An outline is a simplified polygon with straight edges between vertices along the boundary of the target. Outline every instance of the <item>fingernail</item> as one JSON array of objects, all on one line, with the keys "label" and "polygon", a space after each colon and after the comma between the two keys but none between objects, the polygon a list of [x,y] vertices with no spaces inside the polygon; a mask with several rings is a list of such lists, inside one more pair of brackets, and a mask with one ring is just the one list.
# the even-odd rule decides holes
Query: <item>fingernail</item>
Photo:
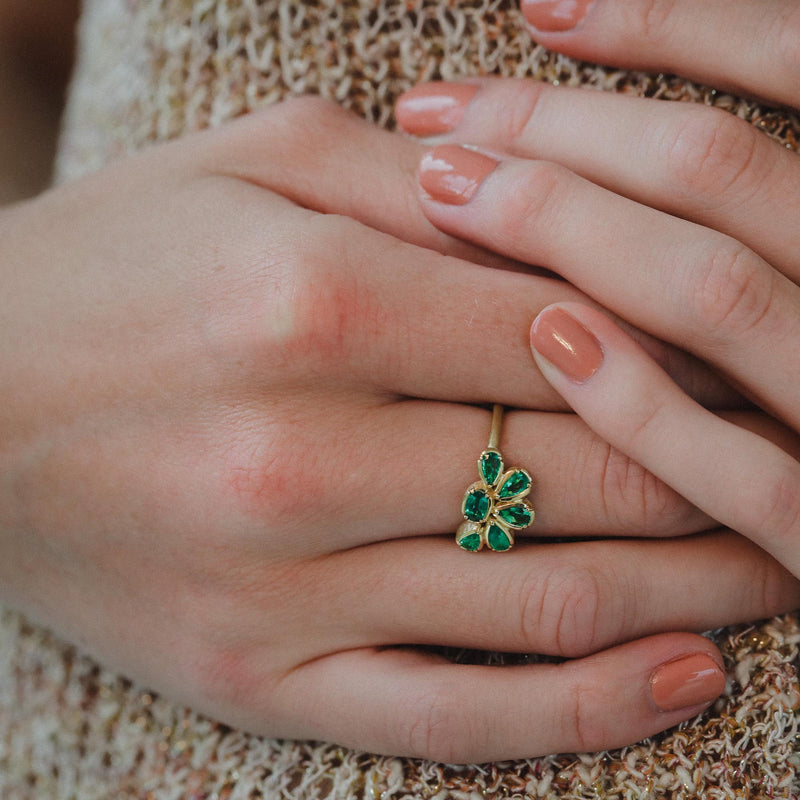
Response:
[{"label": "fingernail", "polygon": [[441,145],[428,152],[423,158],[420,167],[420,183],[425,192],[435,200],[452,205],[464,205],[474,196],[483,181],[495,168],[499,162],[492,158],[472,150],[456,145]]},{"label": "fingernail", "polygon": [[593,0],[521,0],[521,10],[528,23],[537,30],[543,32],[564,32],[573,29],[585,16],[589,8],[593,4]]},{"label": "fingernail", "polygon": [[723,672],[715,661],[708,654],[698,653],[663,664],[654,671],[650,679],[651,694],[655,703],[662,711],[673,711],[710,702],[719,696],[724,690],[726,681]]},{"label": "fingernail", "polygon": [[599,368],[603,360],[603,353],[600,343],[592,333],[571,315],[561,308],[546,308],[536,319],[531,329],[530,344],[535,350],[573,381],[583,382],[593,375]]},{"label": "fingernail", "polygon": [[419,85],[406,92],[398,99],[395,110],[398,123],[402,129],[409,133],[419,136],[427,136],[445,133],[451,131],[460,123],[466,107],[478,89],[475,85],[452,83],[433,82]]}]

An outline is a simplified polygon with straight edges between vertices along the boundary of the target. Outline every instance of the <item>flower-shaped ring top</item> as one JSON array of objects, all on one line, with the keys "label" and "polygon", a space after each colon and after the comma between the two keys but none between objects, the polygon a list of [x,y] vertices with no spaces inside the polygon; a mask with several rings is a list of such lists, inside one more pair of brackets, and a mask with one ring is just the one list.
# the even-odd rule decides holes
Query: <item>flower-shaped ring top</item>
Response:
[{"label": "flower-shaped ring top", "polygon": [[526,469],[514,468],[504,472],[504,462],[499,450],[491,446],[482,452],[478,462],[480,480],[469,487],[462,502],[462,512],[466,521],[459,526],[456,535],[456,542],[464,550],[475,552],[486,546],[492,550],[500,552],[510,550],[514,543],[514,531],[528,527],[534,521],[534,511],[531,505],[522,499],[531,491],[532,479]]}]

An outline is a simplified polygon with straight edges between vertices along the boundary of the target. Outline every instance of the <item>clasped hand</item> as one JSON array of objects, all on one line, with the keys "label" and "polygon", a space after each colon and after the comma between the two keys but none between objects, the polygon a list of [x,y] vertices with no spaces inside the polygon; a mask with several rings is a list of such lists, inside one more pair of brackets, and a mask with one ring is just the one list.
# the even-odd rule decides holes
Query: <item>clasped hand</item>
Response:
[{"label": "clasped hand", "polygon": [[[3,351],[0,355],[0,584],[4,598],[140,682],[224,721],[269,736],[325,739],[360,748],[451,761],[477,761],[625,745],[696,714],[722,690],[719,653],[698,631],[790,610],[797,605],[796,490],[797,365],[797,158],[730,117],[703,109],[496,80],[470,83],[444,138],[488,148],[496,163],[461,206],[419,193],[416,174],[427,146],[377,130],[320,99],[292,100],[215,130],[152,149],[0,216]],[[537,524],[509,555],[463,553],[452,542],[460,500],[487,439],[490,402],[510,406],[502,452],[534,473]],[[555,309],[568,310],[604,356],[591,374],[574,382],[537,348]],[[565,663],[498,668],[458,665],[411,645],[441,645],[562,655]],[[400,102],[400,121],[414,133],[410,102],[426,88]],[[721,371],[772,416],[751,407],[716,372]],[[698,667],[699,680],[675,680],[686,659]],[[722,154],[752,152],[735,173]],[[539,314],[533,340],[541,371],[534,364],[526,331]],[[758,519],[777,499],[782,516]],[[547,267],[570,281],[546,276],[531,267]],[[623,330],[597,310],[613,311]]]}]

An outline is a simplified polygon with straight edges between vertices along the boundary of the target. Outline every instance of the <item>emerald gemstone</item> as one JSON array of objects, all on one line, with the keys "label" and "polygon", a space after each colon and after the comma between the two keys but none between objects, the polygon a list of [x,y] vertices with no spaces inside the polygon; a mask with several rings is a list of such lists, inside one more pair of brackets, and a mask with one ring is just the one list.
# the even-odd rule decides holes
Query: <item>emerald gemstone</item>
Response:
[{"label": "emerald gemstone", "polygon": [[481,547],[482,541],[481,537],[479,533],[471,533],[459,539],[458,544],[461,548],[467,551],[474,552],[478,551]]},{"label": "emerald gemstone", "polygon": [[508,471],[504,477],[498,492],[498,497],[503,500],[508,500],[517,498],[525,495],[530,490],[532,481],[531,477],[525,470],[519,469]]},{"label": "emerald gemstone", "polygon": [[502,552],[511,549],[512,543],[509,534],[498,525],[492,524],[488,528],[487,539],[489,547],[493,550]]},{"label": "emerald gemstone", "polygon": [[517,503],[499,508],[496,511],[497,516],[504,522],[512,528],[521,529],[530,525],[533,519],[533,513],[531,508],[525,503]]},{"label": "emerald gemstone", "polygon": [[488,518],[490,507],[490,498],[484,489],[469,489],[465,496],[462,507],[463,515],[469,520],[476,522],[483,522]]},{"label": "emerald gemstone", "polygon": [[495,484],[503,469],[503,463],[502,458],[499,452],[495,450],[487,450],[482,453],[479,462],[479,472],[485,483],[491,487]]}]

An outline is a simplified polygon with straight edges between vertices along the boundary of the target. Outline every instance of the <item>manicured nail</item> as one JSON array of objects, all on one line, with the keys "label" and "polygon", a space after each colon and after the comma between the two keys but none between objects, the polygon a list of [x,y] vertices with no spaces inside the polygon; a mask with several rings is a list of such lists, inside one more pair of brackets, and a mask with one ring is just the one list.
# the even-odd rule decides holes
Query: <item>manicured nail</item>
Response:
[{"label": "manicured nail", "polygon": [[708,703],[717,698],[724,690],[726,681],[723,672],[714,660],[708,654],[698,653],[663,664],[654,671],[650,679],[651,694],[655,703],[662,711],[672,711]]},{"label": "manicured nail", "polygon": [[456,145],[441,145],[428,152],[423,158],[420,167],[420,183],[425,192],[437,201],[452,205],[464,205],[473,197],[483,181],[495,168],[499,162],[492,158],[472,150]]},{"label": "manicured nail", "polygon": [[589,8],[593,4],[593,0],[521,0],[521,10],[528,23],[537,30],[543,32],[564,32],[573,29],[585,16]]},{"label": "manicured nail", "polygon": [[454,129],[460,123],[466,107],[478,89],[475,85],[452,83],[433,82],[419,85],[404,93],[397,102],[395,111],[398,123],[402,129],[409,133],[419,136],[428,136],[445,133]]},{"label": "manicured nail", "polygon": [[603,362],[603,353],[600,343],[593,334],[576,319],[564,310],[558,307],[545,309],[536,319],[531,329],[530,344],[535,350],[573,381],[583,382],[593,375]]}]

